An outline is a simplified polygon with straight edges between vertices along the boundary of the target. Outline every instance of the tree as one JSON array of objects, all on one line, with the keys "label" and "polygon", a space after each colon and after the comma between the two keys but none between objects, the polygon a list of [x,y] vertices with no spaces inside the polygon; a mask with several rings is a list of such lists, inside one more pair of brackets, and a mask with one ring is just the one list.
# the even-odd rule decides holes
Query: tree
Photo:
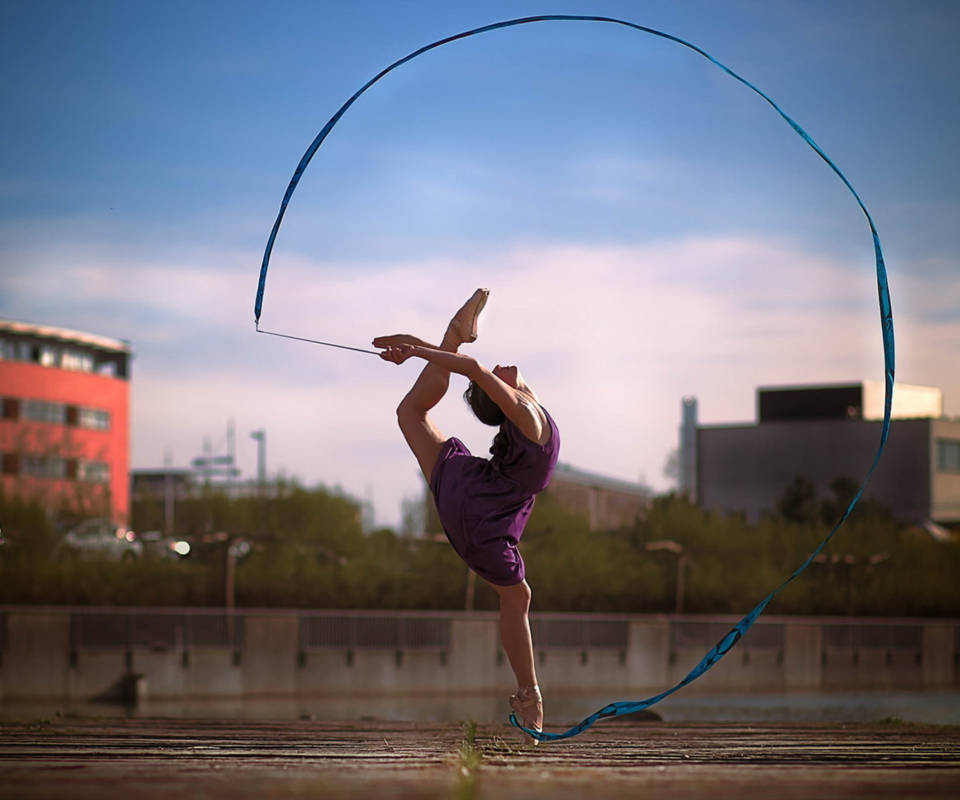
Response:
[{"label": "tree", "polygon": [[820,518],[821,513],[814,484],[802,476],[796,476],[791,484],[786,487],[782,495],[777,502],[777,512],[782,519],[803,525],[816,523]]}]

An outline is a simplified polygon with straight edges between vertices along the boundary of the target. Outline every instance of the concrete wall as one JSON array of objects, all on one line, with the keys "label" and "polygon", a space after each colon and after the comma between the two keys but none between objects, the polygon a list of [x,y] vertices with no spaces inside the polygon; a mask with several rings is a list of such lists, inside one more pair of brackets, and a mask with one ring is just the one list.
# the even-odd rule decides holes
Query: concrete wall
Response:
[{"label": "concrete wall", "polygon": [[932,621],[923,627],[922,654],[922,683],[924,687],[944,689],[952,687],[956,678],[960,678],[960,671],[955,666],[960,656],[960,641],[960,627]]},{"label": "concrete wall", "polygon": [[69,637],[70,618],[66,613],[7,614],[6,625],[6,640],[4,652],[0,653],[0,698],[11,696],[69,696],[71,688],[71,679]]},{"label": "concrete wall", "polygon": [[[152,698],[177,698],[360,694],[389,695],[463,693],[513,689],[515,679],[499,644],[495,613],[399,614],[344,612],[242,611],[243,635],[217,645],[175,640],[173,644],[138,645],[136,637],[111,644],[106,634],[96,632],[97,612],[114,620],[126,610],[8,608],[2,610],[5,634],[0,640],[0,700],[35,698],[91,699],[115,689],[128,675],[140,675],[140,692]],[[960,685],[960,620],[883,620],[771,617],[762,619],[725,658],[690,688],[708,693],[783,692],[787,691],[948,689]],[[554,640],[536,647],[540,683],[552,691],[623,691],[655,693],[678,683],[738,619],[734,617],[541,615],[534,620],[542,632],[553,622]],[[367,639],[363,645],[303,634],[304,622],[322,618],[332,631],[345,630],[344,620],[373,619],[386,631],[401,618],[410,629],[425,621],[433,632],[386,647]],[[222,613],[208,610],[158,610],[166,616]],[[570,631],[585,642],[604,641],[606,646],[576,645]],[[118,638],[124,636],[124,626],[112,626]],[[144,608],[128,611],[142,620]],[[80,629],[95,632],[85,639]]]},{"label": "concrete wall", "polygon": [[246,617],[246,639],[241,658],[242,684],[244,694],[259,695],[287,695],[297,692],[297,661],[295,657],[298,646],[298,617],[291,614],[264,614]]},{"label": "concrete wall", "polygon": [[795,691],[815,690],[820,688],[822,680],[822,648],[821,625],[815,622],[798,622],[786,626],[785,635],[783,671],[785,689]]}]

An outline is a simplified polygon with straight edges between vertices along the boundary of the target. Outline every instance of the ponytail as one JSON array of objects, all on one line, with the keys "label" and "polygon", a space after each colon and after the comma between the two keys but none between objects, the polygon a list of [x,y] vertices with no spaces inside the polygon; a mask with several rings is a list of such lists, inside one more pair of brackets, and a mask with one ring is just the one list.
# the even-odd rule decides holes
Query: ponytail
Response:
[{"label": "ponytail", "polygon": [[[506,420],[506,416],[503,411],[475,381],[471,381],[463,395],[465,400],[478,420],[485,424],[492,426],[501,426]],[[501,430],[494,438],[490,451],[493,456],[504,457],[509,443]]]}]

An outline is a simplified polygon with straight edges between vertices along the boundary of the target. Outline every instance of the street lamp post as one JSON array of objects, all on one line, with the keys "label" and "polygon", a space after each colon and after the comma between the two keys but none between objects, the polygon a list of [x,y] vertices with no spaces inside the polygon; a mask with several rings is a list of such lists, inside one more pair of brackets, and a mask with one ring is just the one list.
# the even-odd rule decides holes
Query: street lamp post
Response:
[{"label": "street lamp post", "polygon": [[666,550],[678,555],[677,564],[675,606],[675,614],[683,614],[683,608],[685,592],[685,572],[689,560],[689,555],[680,543],[670,540],[659,540],[661,541],[650,542],[645,545],[645,549],[650,552]]},{"label": "street lamp post", "polygon": [[890,559],[890,554],[886,551],[866,556],[857,556],[853,554],[834,553],[829,555],[821,553],[812,559],[816,563],[836,565],[843,565],[846,569],[847,616],[854,616],[856,605],[856,573],[859,568],[863,568],[863,572],[870,573],[873,567]]},{"label": "street lamp post", "polygon": [[226,558],[225,602],[228,612],[232,613],[235,607],[235,574],[237,561],[241,559],[250,551],[250,544],[242,539],[227,539]]}]

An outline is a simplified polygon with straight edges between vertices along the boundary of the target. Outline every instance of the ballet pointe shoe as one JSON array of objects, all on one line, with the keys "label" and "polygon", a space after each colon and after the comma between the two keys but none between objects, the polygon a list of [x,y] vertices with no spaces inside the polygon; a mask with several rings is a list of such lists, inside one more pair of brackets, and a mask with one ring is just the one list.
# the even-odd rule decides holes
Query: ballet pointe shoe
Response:
[{"label": "ballet pointe shoe", "polygon": [[415,336],[407,334],[393,334],[395,335],[380,336],[373,339],[372,342],[373,346],[381,348],[394,347],[404,344],[426,347],[433,349],[438,349],[438,347]]},{"label": "ballet pointe shoe", "polygon": [[[510,706],[516,714],[523,727],[531,730],[542,731],[543,715],[542,697],[538,686],[522,688],[515,694],[510,697]],[[538,740],[524,733],[524,739],[529,743],[538,744]]]},{"label": "ballet pointe shoe", "polygon": [[474,342],[478,336],[477,324],[479,316],[485,305],[489,296],[489,290],[485,288],[478,288],[471,297],[454,316],[448,325],[446,338],[452,337],[460,344]]}]

